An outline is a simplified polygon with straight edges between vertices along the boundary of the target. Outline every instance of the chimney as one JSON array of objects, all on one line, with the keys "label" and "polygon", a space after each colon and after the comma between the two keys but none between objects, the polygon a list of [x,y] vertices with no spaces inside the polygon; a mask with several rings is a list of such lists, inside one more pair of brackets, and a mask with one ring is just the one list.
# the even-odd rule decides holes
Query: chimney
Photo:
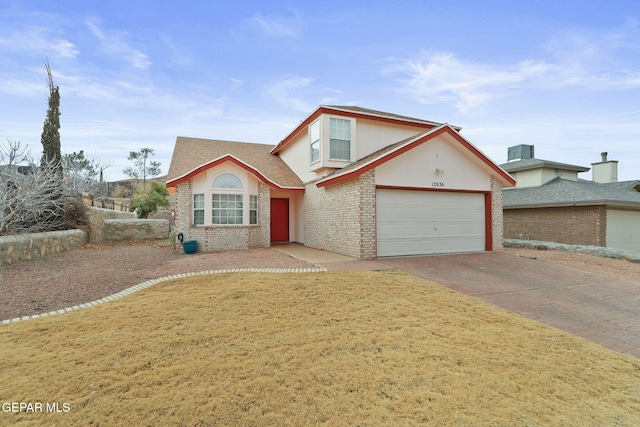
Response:
[{"label": "chimney", "polygon": [[592,170],[593,182],[600,183],[610,183],[617,182],[618,170],[618,161],[611,161],[607,160],[608,152],[601,152],[601,162],[592,163]]}]

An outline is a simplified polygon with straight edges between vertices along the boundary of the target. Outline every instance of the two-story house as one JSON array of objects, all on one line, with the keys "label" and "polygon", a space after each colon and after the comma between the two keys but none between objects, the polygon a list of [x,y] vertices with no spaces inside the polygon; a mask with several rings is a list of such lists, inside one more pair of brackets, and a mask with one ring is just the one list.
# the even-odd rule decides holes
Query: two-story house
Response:
[{"label": "two-story house", "polygon": [[187,239],[198,240],[198,250],[209,251],[266,247],[278,242],[293,242],[362,259],[391,256],[488,251],[502,247],[502,190],[515,184],[514,179],[461,135],[459,127],[351,106],[320,106],[275,146],[269,145],[181,137],[177,138],[166,185],[176,189],[175,229]]}]

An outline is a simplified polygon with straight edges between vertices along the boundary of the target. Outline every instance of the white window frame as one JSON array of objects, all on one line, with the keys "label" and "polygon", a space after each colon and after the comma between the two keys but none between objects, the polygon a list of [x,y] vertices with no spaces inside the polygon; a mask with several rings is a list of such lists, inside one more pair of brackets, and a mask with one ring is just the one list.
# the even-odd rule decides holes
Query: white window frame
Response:
[{"label": "white window frame", "polygon": [[310,151],[310,163],[312,164],[320,161],[320,118],[309,125],[309,129]]},{"label": "white window frame", "polygon": [[259,211],[258,196],[256,195],[250,195],[249,198],[249,225],[257,225],[259,220]]},{"label": "white window frame", "polygon": [[[329,126],[329,160],[346,161],[351,161],[352,142],[351,129],[351,120],[342,118],[330,117]],[[344,145],[348,146],[346,151]]]},{"label": "white window frame", "polygon": [[[193,198],[192,221],[193,226],[205,225],[205,193],[199,193],[193,194]],[[200,213],[202,216],[202,223],[196,223],[196,213]],[[201,196],[201,200],[196,200],[197,196]]]},{"label": "white window frame", "polygon": [[236,193],[212,193],[212,225],[244,225],[244,195]]},{"label": "white window frame", "polygon": [[215,178],[212,184],[211,207],[211,224],[215,226],[240,226],[245,225],[244,218],[244,192],[239,192],[236,190],[244,190],[244,186],[241,180],[233,173],[226,172],[219,175]]},{"label": "white window frame", "polygon": [[231,173],[222,173],[215,178],[212,185],[213,189],[243,189],[244,187],[241,180],[235,175]]}]

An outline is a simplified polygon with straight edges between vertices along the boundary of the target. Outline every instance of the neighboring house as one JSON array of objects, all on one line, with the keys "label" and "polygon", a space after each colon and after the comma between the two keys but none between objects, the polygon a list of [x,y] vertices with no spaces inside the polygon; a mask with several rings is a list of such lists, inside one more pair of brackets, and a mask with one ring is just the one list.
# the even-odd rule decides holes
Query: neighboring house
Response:
[{"label": "neighboring house", "polygon": [[18,174],[25,175],[32,173],[35,166],[31,165],[18,165],[12,164],[10,165],[0,165],[0,176],[5,178],[13,176]]},{"label": "neighboring house", "polygon": [[617,182],[617,161],[607,160],[607,153],[602,153],[602,162],[593,163],[593,181],[580,180],[577,173],[589,171],[590,168],[530,158],[520,158],[501,166],[518,180],[517,187],[504,190],[504,238],[529,239],[579,245],[590,245],[640,251],[640,180]]},{"label": "neighboring house", "polygon": [[462,136],[458,127],[358,107],[320,106],[285,137],[277,146],[181,137],[177,138],[166,185],[176,189],[176,231],[198,241],[199,250],[208,251],[265,247],[278,242],[298,242],[308,246],[364,259],[388,256],[487,251],[502,247],[502,188],[515,185],[515,180]]}]

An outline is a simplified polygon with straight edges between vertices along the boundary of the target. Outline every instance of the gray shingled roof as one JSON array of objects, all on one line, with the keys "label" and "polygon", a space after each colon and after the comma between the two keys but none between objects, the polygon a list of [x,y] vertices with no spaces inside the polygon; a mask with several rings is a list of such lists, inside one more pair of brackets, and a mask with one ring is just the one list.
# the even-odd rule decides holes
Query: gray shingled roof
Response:
[{"label": "gray shingled roof", "polygon": [[590,168],[581,166],[562,163],[539,159],[533,158],[529,159],[525,159],[506,163],[499,165],[509,173],[514,172],[545,167],[557,169],[572,170],[580,172],[585,172],[590,170]]},{"label": "gray shingled roof", "polygon": [[640,180],[611,183],[597,183],[583,180],[575,181],[557,177],[539,187],[504,189],[503,203],[504,209],[515,208],[526,208],[577,205],[575,206],[604,205],[615,207],[632,207],[640,210]]},{"label": "gray shingled roof", "polygon": [[[333,109],[349,111],[375,116],[386,117],[401,120],[411,121],[423,123],[435,126],[441,125],[442,123],[435,122],[422,119],[390,113],[356,106],[347,106],[327,105],[323,105],[320,107],[325,107]],[[455,126],[451,127],[459,128]]]}]

